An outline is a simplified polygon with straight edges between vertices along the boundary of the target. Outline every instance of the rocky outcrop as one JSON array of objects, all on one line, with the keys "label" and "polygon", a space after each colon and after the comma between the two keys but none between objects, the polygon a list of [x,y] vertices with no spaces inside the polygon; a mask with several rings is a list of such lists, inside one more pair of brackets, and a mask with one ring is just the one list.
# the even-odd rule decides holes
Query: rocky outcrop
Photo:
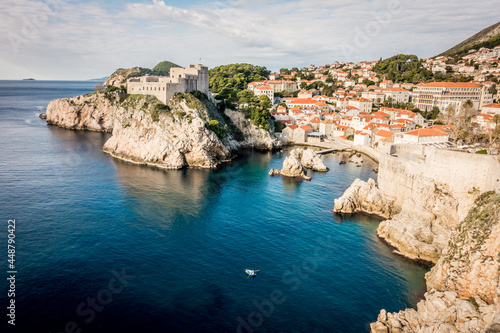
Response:
[{"label": "rocky outcrop", "polygon": [[241,132],[243,136],[243,140],[239,143],[242,147],[260,150],[274,150],[281,149],[282,146],[280,141],[269,132],[256,126],[251,124],[250,120],[246,119],[243,113],[229,109],[225,109],[225,114],[230,118],[232,122]]},{"label": "rocky outcrop", "polygon": [[79,130],[87,130],[94,131],[111,132],[113,128],[115,114],[119,107],[120,94],[117,92],[96,92],[98,93],[69,98],[65,98],[54,100],[49,103],[44,117],[48,124],[56,125],[63,128]]},{"label": "rocky outcrop", "polygon": [[[300,160],[303,166],[308,169],[312,169],[314,171],[322,172],[326,172],[329,170],[319,156],[314,150],[310,149],[306,149],[302,151]],[[298,150],[293,150],[296,151]]]},{"label": "rocky outcrop", "polygon": [[234,151],[238,149],[238,145],[224,129],[223,119],[217,119],[217,127],[224,138],[219,138],[213,131],[206,127],[206,123],[214,119],[214,114],[199,100],[189,93],[173,97],[168,108],[158,102],[143,96],[128,98],[117,111],[112,137],[104,144],[103,151],[117,158],[136,163],[149,165],[167,169],[178,169],[186,166],[206,168],[215,168],[222,162],[230,160]]},{"label": "rocky outcrop", "polygon": [[316,153],[316,152],[311,149],[295,149],[290,152],[289,157],[286,157],[283,163],[283,167],[281,170],[277,169],[271,169],[268,175],[272,176],[281,175],[287,177],[301,178],[307,180],[311,180],[311,177],[307,176],[307,172],[306,168],[321,172],[325,172],[329,170],[324,163]]},{"label": "rocky outcrop", "polygon": [[310,180],[311,178],[307,176],[307,172],[306,170],[299,160],[296,155],[292,154],[289,155],[291,156],[286,157],[283,163],[283,168],[282,168],[280,173],[282,176],[289,177],[295,177]]},{"label": "rocky outcrop", "polygon": [[446,185],[429,182],[423,180],[414,186],[414,195],[405,199],[402,204],[401,211],[391,219],[386,221],[381,222],[377,230],[378,236],[397,249],[397,253],[401,254],[411,259],[421,260],[436,263],[441,256],[442,251],[447,244],[451,233],[459,224],[458,208],[459,204],[458,200],[452,195]]},{"label": "rocky outcrop", "polygon": [[425,299],[419,302],[416,309],[410,309],[396,313],[387,313],[383,309],[376,322],[371,324],[371,332],[499,332],[500,326],[500,285],[499,281],[500,257],[500,194],[489,192],[479,197],[467,216],[452,233],[448,243],[443,252],[438,262],[426,276],[428,291],[425,295]]},{"label": "rocky outcrop", "polygon": [[119,88],[120,86],[125,85],[126,85],[126,79],[132,75],[137,74],[141,71],[139,67],[132,67],[134,68],[124,69],[118,69],[111,75],[108,78],[103,84],[104,87],[109,86],[114,86]]},{"label": "rocky outcrop", "polygon": [[367,183],[357,178],[353,183],[344,193],[341,198],[334,200],[334,207],[333,211],[337,213],[345,213],[349,214],[361,212],[379,216],[385,218],[392,218],[397,212],[392,200],[387,199],[377,187],[375,181],[370,178]]}]

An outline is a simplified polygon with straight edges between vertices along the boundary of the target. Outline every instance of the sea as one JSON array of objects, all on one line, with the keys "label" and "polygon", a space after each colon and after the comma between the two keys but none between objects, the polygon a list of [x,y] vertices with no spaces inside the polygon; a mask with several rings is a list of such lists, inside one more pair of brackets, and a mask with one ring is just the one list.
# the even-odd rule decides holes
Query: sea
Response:
[{"label": "sea", "polygon": [[[240,157],[216,170],[185,169],[168,171],[119,161],[102,152],[102,146],[111,134],[68,130],[48,125],[39,116],[53,99],[75,96],[92,92],[96,82],[58,81],[0,81],[0,229],[2,282],[0,300],[2,332],[332,332],[369,332],[369,323],[376,320],[380,310],[397,311],[416,306],[425,291],[424,275],[429,268],[399,256],[375,235],[379,218],[359,214],[343,216],[332,213],[334,203],[355,179],[376,179],[375,163],[366,157],[360,168],[353,163],[339,164],[347,155],[331,154],[322,157],[331,171],[324,173],[310,172],[311,182],[268,176],[270,168],[280,168],[288,150],[276,153],[245,151]],[[257,269],[257,277],[248,277],[244,269]]]}]

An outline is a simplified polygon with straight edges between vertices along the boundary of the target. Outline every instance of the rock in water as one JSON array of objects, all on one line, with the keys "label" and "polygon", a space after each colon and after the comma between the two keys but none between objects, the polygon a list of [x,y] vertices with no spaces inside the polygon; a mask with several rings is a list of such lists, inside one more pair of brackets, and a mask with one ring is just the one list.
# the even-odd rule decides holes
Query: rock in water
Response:
[{"label": "rock in water", "polygon": [[377,187],[375,181],[370,178],[367,183],[357,178],[353,183],[344,193],[341,198],[334,200],[334,207],[333,211],[337,213],[348,213],[350,214],[360,212],[376,215],[385,218],[392,218],[396,212],[392,201],[387,199]]},{"label": "rock in water", "polygon": [[286,157],[285,161],[284,161],[282,170],[281,171],[281,175],[287,177],[295,177],[310,180],[311,178],[307,176],[307,172],[300,162],[300,160],[293,154],[289,155],[291,156]]},{"label": "rock in water", "polygon": [[319,156],[314,150],[310,149],[306,149],[302,151],[301,162],[304,167],[310,169],[314,170],[312,171],[326,172],[329,170]]}]

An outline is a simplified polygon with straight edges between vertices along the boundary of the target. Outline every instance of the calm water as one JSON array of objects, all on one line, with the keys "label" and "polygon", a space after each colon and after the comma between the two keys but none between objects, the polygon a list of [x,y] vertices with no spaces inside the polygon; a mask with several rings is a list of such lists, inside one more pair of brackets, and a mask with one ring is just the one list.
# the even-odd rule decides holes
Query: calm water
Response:
[{"label": "calm water", "polygon": [[[313,182],[301,182],[268,177],[268,169],[280,167],[285,155],[277,154],[250,153],[219,170],[197,170],[165,171],[123,163],[102,153],[101,148],[109,134],[63,130],[46,124],[38,115],[52,99],[91,92],[95,82],[78,82],[0,81],[0,208],[3,276],[8,269],[6,247],[8,219],[16,218],[16,331],[8,324],[4,313],[2,327],[10,331],[29,332],[57,332],[72,331],[75,324],[84,332],[316,332],[365,332],[383,307],[393,312],[414,305],[424,290],[425,268],[392,254],[390,249],[377,238],[375,233],[378,222],[375,218],[363,216],[341,218],[332,214],[333,200],[341,195],[354,179],[376,177],[368,160],[360,169],[351,164],[339,165],[340,155],[325,156],[325,162],[332,170],[325,174],[313,173]],[[1,307],[6,313],[8,285],[3,277]],[[260,269],[257,278],[246,278],[244,268]]]}]

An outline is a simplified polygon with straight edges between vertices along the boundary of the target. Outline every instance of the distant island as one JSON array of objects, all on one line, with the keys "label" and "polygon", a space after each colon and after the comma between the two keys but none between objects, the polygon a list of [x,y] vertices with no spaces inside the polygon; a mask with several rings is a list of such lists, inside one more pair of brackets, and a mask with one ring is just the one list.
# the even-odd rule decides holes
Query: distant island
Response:
[{"label": "distant island", "polygon": [[32,78],[28,78],[26,79],[22,79],[26,81],[32,81],[36,79]]},{"label": "distant island", "polygon": [[101,78],[92,79],[86,80],[88,81],[103,82],[105,82],[108,78],[110,76],[105,76]]}]

